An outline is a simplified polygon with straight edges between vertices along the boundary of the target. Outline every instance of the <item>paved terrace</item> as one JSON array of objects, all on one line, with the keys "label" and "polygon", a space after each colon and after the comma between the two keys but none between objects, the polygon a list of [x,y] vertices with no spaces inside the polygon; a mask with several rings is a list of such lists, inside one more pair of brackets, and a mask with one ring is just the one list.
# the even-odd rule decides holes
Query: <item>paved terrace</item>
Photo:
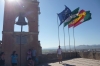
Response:
[{"label": "paved terrace", "polygon": [[57,62],[45,64],[39,65],[42,66],[100,66],[100,60],[89,59],[81,58],[74,58],[76,59],[72,59],[64,61],[63,62],[62,64],[59,64],[59,62]]}]

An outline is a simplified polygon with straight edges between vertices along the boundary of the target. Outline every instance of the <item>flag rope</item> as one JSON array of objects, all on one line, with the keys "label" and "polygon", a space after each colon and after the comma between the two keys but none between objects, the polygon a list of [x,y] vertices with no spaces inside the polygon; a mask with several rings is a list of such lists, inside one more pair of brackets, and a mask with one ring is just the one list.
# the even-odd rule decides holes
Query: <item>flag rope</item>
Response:
[{"label": "flag rope", "polygon": [[70,36],[69,29],[68,27],[68,32],[69,40],[69,44],[70,54],[70,58],[71,56],[71,51],[70,40]]},{"label": "flag rope", "polygon": [[59,45],[60,47],[60,42],[59,31],[59,27],[58,18],[58,14],[57,16],[57,20],[58,32],[58,37]]}]

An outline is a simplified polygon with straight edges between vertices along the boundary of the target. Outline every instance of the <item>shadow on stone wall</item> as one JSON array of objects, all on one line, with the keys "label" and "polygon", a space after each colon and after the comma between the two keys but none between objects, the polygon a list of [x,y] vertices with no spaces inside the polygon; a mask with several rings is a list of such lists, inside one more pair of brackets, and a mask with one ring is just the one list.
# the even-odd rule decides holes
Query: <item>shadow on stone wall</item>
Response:
[{"label": "shadow on stone wall", "polygon": [[77,65],[73,65],[65,64],[61,64],[64,66],[75,66]]},{"label": "shadow on stone wall", "polygon": [[[75,66],[77,65],[72,65],[64,63],[60,65],[67,66]],[[37,66],[52,66],[52,65],[45,63],[47,64],[43,64]]]}]

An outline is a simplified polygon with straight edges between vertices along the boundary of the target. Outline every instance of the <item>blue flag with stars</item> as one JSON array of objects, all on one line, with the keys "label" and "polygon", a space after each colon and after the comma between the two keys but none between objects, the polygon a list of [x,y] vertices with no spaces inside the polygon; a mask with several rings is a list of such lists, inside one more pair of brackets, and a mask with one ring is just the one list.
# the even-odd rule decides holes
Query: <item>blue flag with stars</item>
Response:
[{"label": "blue flag with stars", "polygon": [[65,9],[60,13],[58,15],[60,21],[60,25],[59,26],[71,15],[71,11],[65,4]]}]

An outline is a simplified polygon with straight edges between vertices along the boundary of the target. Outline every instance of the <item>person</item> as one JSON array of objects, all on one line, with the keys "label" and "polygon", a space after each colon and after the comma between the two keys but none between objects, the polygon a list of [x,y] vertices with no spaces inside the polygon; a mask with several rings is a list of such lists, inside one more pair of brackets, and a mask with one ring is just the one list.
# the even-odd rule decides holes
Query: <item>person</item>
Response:
[{"label": "person", "polygon": [[0,55],[0,66],[5,66],[5,61],[4,54],[5,56],[4,52],[1,52]]},{"label": "person", "polygon": [[26,65],[30,66],[34,66],[34,62],[31,57],[30,59],[29,57],[28,62],[28,64]]},{"label": "person", "polygon": [[27,60],[30,58],[32,58],[32,52],[30,48],[27,53]]},{"label": "person", "polygon": [[18,54],[16,54],[16,50],[15,52],[14,50],[11,56],[11,60],[12,66],[17,66],[18,60]]},{"label": "person", "polygon": [[60,61],[62,64],[62,48],[61,50],[60,45],[58,49],[57,50],[57,54],[59,63],[60,65]]},{"label": "person", "polygon": [[35,60],[36,64],[37,66],[39,62],[39,61],[38,57],[36,56]]},{"label": "person", "polygon": [[37,53],[35,49],[33,47],[32,54],[32,58],[34,62],[35,66],[36,64],[36,59]]}]

